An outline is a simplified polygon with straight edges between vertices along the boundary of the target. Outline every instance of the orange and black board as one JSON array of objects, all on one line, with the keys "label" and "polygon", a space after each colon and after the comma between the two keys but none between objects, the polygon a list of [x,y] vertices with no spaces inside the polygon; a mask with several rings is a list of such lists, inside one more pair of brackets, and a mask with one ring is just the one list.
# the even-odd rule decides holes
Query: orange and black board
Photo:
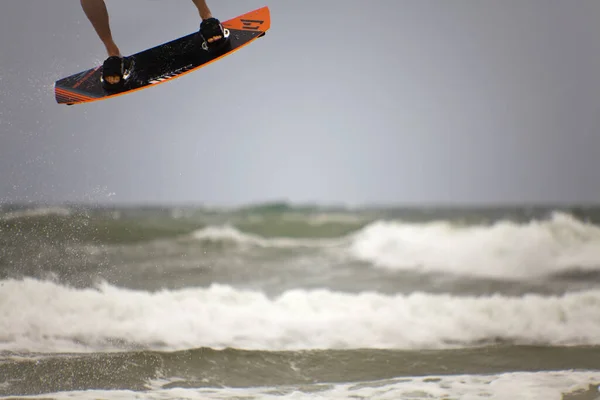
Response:
[{"label": "orange and black board", "polygon": [[69,105],[87,103],[125,94],[150,87],[173,79],[201,68],[236,51],[264,35],[270,27],[270,13],[268,7],[263,7],[221,23],[229,31],[228,43],[219,50],[203,50],[201,41],[197,32],[129,56],[134,64],[133,72],[127,80],[124,87],[117,92],[104,90],[101,80],[102,66],[98,66],[61,79],[54,83],[56,103]]}]

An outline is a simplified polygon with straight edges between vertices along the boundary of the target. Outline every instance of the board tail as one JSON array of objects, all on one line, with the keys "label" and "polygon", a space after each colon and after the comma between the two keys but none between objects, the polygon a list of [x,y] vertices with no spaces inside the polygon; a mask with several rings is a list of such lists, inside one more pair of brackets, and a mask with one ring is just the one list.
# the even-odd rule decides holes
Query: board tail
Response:
[{"label": "board tail", "polygon": [[232,29],[265,32],[270,29],[270,11],[268,5],[224,22],[222,24],[225,28]]}]

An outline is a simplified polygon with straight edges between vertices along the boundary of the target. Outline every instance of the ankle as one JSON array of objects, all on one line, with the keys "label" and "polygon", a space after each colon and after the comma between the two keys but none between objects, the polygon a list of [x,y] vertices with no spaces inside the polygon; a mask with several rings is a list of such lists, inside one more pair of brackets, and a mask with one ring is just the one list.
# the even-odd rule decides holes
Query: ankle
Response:
[{"label": "ankle", "polygon": [[120,58],[121,54],[120,50],[118,47],[113,41],[107,41],[105,44],[106,50],[108,54],[109,58],[111,56],[119,56]]}]

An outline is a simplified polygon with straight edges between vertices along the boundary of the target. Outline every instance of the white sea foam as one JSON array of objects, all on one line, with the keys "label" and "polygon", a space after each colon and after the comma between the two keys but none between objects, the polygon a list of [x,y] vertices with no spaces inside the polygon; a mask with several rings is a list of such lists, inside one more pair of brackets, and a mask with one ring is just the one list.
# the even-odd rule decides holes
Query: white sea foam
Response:
[{"label": "white sea foam", "polygon": [[[26,398],[41,398],[94,400],[100,398],[110,400],[140,399],[145,400],[179,399],[184,400],[241,398],[251,400],[268,400],[275,399],[306,400],[329,399],[333,400],[354,399],[393,400],[402,399],[421,400],[444,399],[479,400],[561,400],[565,394],[588,390],[594,391],[600,380],[600,372],[590,371],[558,371],[554,372],[519,372],[494,375],[467,375],[411,377],[381,381],[346,384],[318,385],[306,386],[304,391],[289,387],[239,388],[177,388],[165,389],[161,388],[169,381],[153,381],[149,390],[141,392],[121,390],[91,390],[43,394]],[[600,394],[596,393],[591,399],[598,400]]]},{"label": "white sea foam", "polygon": [[354,235],[350,251],[353,256],[376,266],[396,270],[431,271],[472,276],[512,279],[531,278],[575,270],[600,270],[600,227],[589,223],[582,222],[567,214],[556,213],[550,219],[519,224],[505,221],[490,225],[468,226],[458,226],[444,221],[427,223],[407,223],[384,221],[372,223]]},{"label": "white sea foam", "polygon": [[499,339],[521,343],[577,345],[600,344],[600,290],[596,290],[549,297],[534,295],[510,298],[501,296],[477,297],[462,297],[416,293],[408,295],[387,296],[375,293],[350,294],[321,290],[292,290],[272,299],[260,292],[238,290],[228,286],[214,285],[208,288],[193,288],[155,292],[135,291],[103,284],[96,289],[73,289],[55,283],[26,279],[0,281],[0,350],[47,351],[82,351],[118,349],[119,343],[135,344],[148,348],[171,350],[202,347],[271,350],[373,348],[415,349],[420,348],[447,348]]},{"label": "white sea foam", "polygon": [[304,247],[323,247],[338,246],[343,243],[343,239],[304,239],[279,237],[273,238],[266,238],[259,235],[255,235],[243,232],[230,225],[222,226],[210,226],[198,230],[192,233],[192,237],[198,240],[205,241],[227,241],[241,245],[245,245],[261,247],[287,248]]}]

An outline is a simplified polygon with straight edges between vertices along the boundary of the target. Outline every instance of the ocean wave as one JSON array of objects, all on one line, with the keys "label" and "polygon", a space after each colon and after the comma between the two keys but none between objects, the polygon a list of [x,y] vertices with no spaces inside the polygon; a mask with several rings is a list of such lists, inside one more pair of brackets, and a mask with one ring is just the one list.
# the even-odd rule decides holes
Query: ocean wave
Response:
[{"label": "ocean wave", "polygon": [[406,223],[394,221],[376,221],[353,235],[349,252],[358,259],[386,269],[437,272],[490,278],[513,279],[538,277],[564,273],[566,271],[579,270],[583,271],[600,270],[600,226],[580,221],[569,214],[555,213],[548,219],[520,223],[501,221],[488,225],[459,225],[444,221],[425,223]]},{"label": "ocean wave", "polygon": [[0,240],[11,259],[12,266],[20,264],[14,258],[23,253],[22,265],[36,251],[36,247],[61,249],[71,242],[83,245],[93,253],[139,248],[143,252],[159,243],[161,248],[153,249],[153,254],[160,254],[159,250],[165,248],[172,252],[185,252],[190,248],[225,247],[258,248],[262,251],[273,249],[290,249],[327,251],[319,256],[329,257],[336,263],[363,263],[369,268],[462,276],[486,279],[511,280],[535,279],[548,277],[584,279],[596,279],[600,271],[600,226],[578,219],[571,215],[557,212],[548,218],[523,222],[504,220],[486,224],[463,224],[446,220],[438,220],[427,222],[408,222],[400,220],[377,220],[367,224],[335,224],[330,226],[312,225],[312,217],[301,220],[272,219],[257,221],[237,221],[228,218],[207,224],[194,220],[175,220],[159,218],[116,219],[84,215],[26,220],[18,222],[6,220],[0,230]]},{"label": "ocean wave", "polygon": [[276,297],[269,297],[260,292],[239,290],[225,285],[153,292],[135,291],[103,284],[94,289],[75,289],[51,282],[26,279],[0,281],[0,350],[53,351],[80,351],[116,349],[138,346],[142,348],[172,350],[202,347],[271,350],[376,348],[401,349],[440,349],[503,342],[519,344],[562,345],[600,345],[600,290],[570,293],[559,296],[526,295],[521,297],[493,296],[467,297],[418,293],[407,295],[385,295],[367,292],[356,294],[339,293],[328,290],[289,290]]},{"label": "ocean wave", "polygon": [[0,220],[4,220],[6,221],[24,218],[38,217],[51,216],[68,216],[72,215],[72,211],[65,207],[37,207],[33,208],[6,212],[0,215]]},{"label": "ocean wave", "polygon": [[[525,372],[520,371],[496,374],[468,374],[416,376],[368,381],[336,383],[306,383],[299,385],[287,384],[276,386],[271,385],[247,387],[220,385],[213,387],[203,382],[195,387],[177,377],[149,379],[142,388],[122,389],[112,383],[106,389],[95,386],[84,389],[80,387],[60,391],[46,390],[41,394],[30,394],[25,397],[13,396],[5,397],[11,399],[23,398],[30,399],[70,399],[93,400],[99,399],[116,400],[126,400],[131,399],[148,400],[177,399],[184,400],[229,399],[266,400],[283,399],[308,400],[329,399],[333,400],[358,399],[388,400],[393,399],[460,399],[481,400],[496,399],[500,400],[525,399],[563,400],[570,399],[597,399],[599,388],[600,377],[598,371],[583,371],[561,370],[557,371]],[[75,373],[61,382],[55,383],[52,387],[63,387],[80,377],[81,373]],[[105,375],[113,371],[104,367]],[[82,386],[88,386],[89,382],[83,382]],[[126,370],[133,368],[129,365]]]},{"label": "ocean wave", "polygon": [[347,235],[331,238],[302,238],[268,237],[245,232],[232,225],[211,226],[195,231],[192,236],[198,240],[268,248],[283,248],[306,247],[339,249],[337,256],[368,263],[373,266],[390,270],[448,274],[490,279],[515,280],[557,276],[589,276],[600,272],[600,226],[579,220],[569,214],[555,213],[548,219],[525,222],[499,221],[491,224],[465,225],[442,220],[425,223],[408,223],[400,221],[378,220]]},{"label": "ocean wave", "polygon": [[299,238],[273,237],[269,238],[256,234],[246,233],[231,225],[224,225],[220,226],[210,226],[194,231],[190,236],[199,241],[212,242],[227,242],[238,245],[248,245],[266,248],[270,247],[277,248],[320,247],[338,246],[345,242],[344,238],[325,239],[319,238]]}]

